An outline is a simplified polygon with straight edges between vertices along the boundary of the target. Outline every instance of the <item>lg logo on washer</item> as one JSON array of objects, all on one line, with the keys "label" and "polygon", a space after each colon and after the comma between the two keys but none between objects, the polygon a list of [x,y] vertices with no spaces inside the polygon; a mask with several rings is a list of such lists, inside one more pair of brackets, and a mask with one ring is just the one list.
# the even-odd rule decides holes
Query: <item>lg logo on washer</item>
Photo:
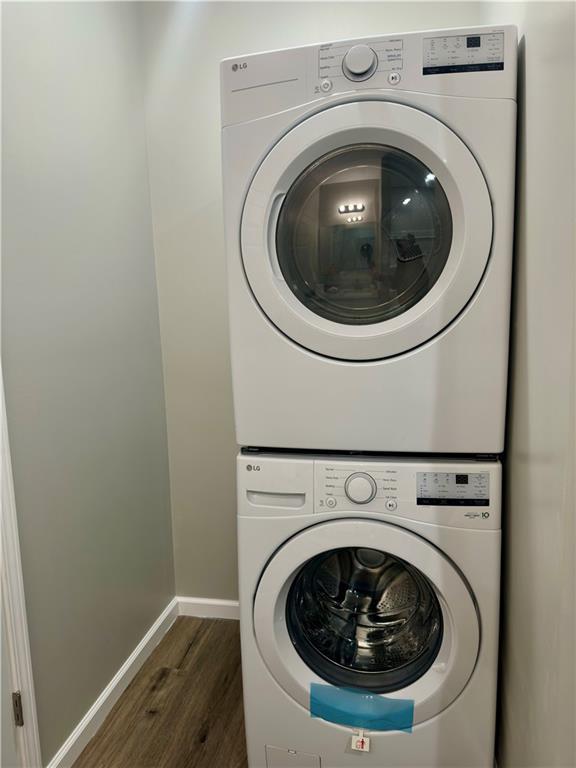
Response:
[{"label": "lg logo on washer", "polygon": [[257,472],[261,471],[261,469],[260,465],[256,465],[248,464],[246,467],[247,471],[257,471]]},{"label": "lg logo on washer", "polygon": [[232,71],[235,72],[240,71],[238,70],[243,70],[247,69],[247,62],[243,62],[239,63],[236,63],[232,64]]}]

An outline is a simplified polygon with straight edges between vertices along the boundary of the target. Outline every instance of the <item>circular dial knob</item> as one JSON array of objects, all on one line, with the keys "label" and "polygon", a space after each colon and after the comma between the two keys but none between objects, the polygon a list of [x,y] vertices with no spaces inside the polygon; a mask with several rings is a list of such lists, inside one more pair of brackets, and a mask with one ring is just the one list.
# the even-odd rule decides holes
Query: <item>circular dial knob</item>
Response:
[{"label": "circular dial knob", "polygon": [[351,47],[344,57],[342,66],[344,73],[349,79],[356,80],[362,80],[367,79],[373,74],[376,69],[378,61],[376,53],[371,48],[366,45],[361,44]]},{"label": "circular dial knob", "polygon": [[376,483],[372,477],[365,473],[354,473],[348,477],[345,483],[345,492],[347,497],[353,502],[359,504],[365,504],[369,502],[375,497],[377,489]]}]

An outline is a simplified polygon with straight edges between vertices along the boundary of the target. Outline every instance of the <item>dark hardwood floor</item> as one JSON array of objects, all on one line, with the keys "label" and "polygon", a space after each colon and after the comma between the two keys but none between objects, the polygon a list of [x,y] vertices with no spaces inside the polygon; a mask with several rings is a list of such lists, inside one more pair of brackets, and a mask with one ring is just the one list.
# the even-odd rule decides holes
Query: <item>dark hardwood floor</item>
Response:
[{"label": "dark hardwood floor", "polygon": [[73,768],[246,768],[239,635],[238,622],[232,621],[179,617],[158,645],[116,704],[101,727],[75,763]]}]

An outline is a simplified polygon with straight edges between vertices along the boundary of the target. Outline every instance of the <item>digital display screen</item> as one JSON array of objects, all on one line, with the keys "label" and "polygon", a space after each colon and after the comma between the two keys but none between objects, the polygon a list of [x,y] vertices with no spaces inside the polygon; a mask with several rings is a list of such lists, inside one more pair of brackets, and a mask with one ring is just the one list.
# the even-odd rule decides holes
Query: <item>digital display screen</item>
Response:
[{"label": "digital display screen", "polygon": [[422,75],[430,75],[500,71],[504,71],[504,53],[505,43],[503,30],[480,34],[460,35],[456,34],[427,38],[423,38],[423,46]]},{"label": "digital display screen", "polygon": [[488,472],[472,472],[462,473],[425,471],[416,473],[416,496],[418,505],[462,507],[486,507],[490,506],[489,493],[490,478]]}]

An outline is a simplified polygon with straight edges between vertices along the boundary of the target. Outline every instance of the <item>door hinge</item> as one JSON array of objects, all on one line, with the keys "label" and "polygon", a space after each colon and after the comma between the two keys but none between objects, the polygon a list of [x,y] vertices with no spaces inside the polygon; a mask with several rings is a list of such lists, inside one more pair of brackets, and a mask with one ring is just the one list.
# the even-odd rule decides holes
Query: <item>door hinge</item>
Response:
[{"label": "door hinge", "polygon": [[21,727],[24,726],[24,722],[22,704],[22,700],[20,691],[12,692],[13,713],[15,726]]}]

